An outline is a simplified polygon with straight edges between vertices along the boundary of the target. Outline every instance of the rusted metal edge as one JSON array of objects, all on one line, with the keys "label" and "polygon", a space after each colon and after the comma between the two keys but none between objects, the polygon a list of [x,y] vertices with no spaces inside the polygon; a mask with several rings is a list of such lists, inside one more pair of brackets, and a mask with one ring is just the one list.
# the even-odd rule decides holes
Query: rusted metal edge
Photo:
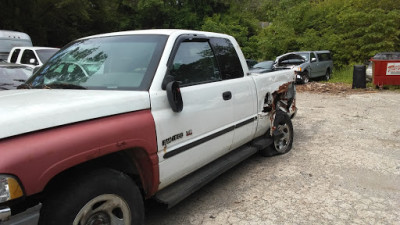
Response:
[{"label": "rusted metal edge", "polygon": [[288,82],[283,84],[282,84],[276,91],[272,93],[273,100],[271,105],[270,118],[270,135],[272,136],[274,131],[276,130],[276,120],[275,122],[277,111],[281,110],[288,114],[295,113],[297,111],[295,95],[296,95],[295,87],[295,83],[293,82]]}]

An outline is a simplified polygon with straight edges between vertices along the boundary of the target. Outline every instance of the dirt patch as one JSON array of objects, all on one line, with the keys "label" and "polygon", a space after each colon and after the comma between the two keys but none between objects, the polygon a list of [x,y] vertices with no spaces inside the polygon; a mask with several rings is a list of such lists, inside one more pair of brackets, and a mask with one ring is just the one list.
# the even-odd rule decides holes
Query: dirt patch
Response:
[{"label": "dirt patch", "polygon": [[352,89],[352,85],[351,84],[339,83],[327,83],[315,82],[311,82],[306,84],[301,85],[297,85],[296,88],[297,92],[304,92],[323,93],[334,94],[343,95],[350,94],[369,93],[373,93],[378,92],[378,90],[373,88],[357,89]]}]

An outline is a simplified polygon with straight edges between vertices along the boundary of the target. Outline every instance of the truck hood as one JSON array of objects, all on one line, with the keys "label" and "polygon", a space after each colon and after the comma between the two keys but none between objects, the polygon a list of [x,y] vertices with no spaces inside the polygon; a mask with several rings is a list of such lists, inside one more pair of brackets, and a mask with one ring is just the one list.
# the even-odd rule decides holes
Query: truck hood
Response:
[{"label": "truck hood", "polygon": [[12,90],[0,92],[0,139],[3,138],[43,129],[54,127],[86,120],[150,108],[149,92],[139,91],[108,91],[86,90],[76,90],[48,89],[31,90]]},{"label": "truck hood", "polygon": [[278,68],[292,68],[293,66],[300,65],[306,62],[306,60],[300,55],[293,53],[288,53],[277,57],[275,61],[275,67]]}]

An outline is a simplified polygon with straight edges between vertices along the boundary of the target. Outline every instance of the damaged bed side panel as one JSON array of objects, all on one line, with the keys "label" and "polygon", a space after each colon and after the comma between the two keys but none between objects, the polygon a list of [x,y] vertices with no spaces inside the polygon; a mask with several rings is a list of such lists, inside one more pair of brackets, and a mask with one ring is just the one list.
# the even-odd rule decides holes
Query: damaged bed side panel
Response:
[{"label": "damaged bed side panel", "polygon": [[256,134],[256,137],[263,135],[269,130],[272,134],[274,128],[276,112],[279,110],[286,112],[291,118],[294,117],[297,111],[296,104],[295,74],[293,70],[282,70],[280,71],[276,71],[272,73],[252,74],[253,79],[255,83],[257,92],[257,101],[258,109],[257,107],[258,122]]}]

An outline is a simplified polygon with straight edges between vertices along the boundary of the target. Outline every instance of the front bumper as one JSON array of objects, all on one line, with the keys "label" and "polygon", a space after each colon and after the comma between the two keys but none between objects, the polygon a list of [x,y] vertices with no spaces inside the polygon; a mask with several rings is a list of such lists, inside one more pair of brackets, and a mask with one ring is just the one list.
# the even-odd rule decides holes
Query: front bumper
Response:
[{"label": "front bumper", "polygon": [[37,206],[32,207],[21,213],[11,216],[11,210],[8,208],[0,208],[0,225],[34,225],[38,224],[39,216],[40,214],[41,204],[35,205]]}]

